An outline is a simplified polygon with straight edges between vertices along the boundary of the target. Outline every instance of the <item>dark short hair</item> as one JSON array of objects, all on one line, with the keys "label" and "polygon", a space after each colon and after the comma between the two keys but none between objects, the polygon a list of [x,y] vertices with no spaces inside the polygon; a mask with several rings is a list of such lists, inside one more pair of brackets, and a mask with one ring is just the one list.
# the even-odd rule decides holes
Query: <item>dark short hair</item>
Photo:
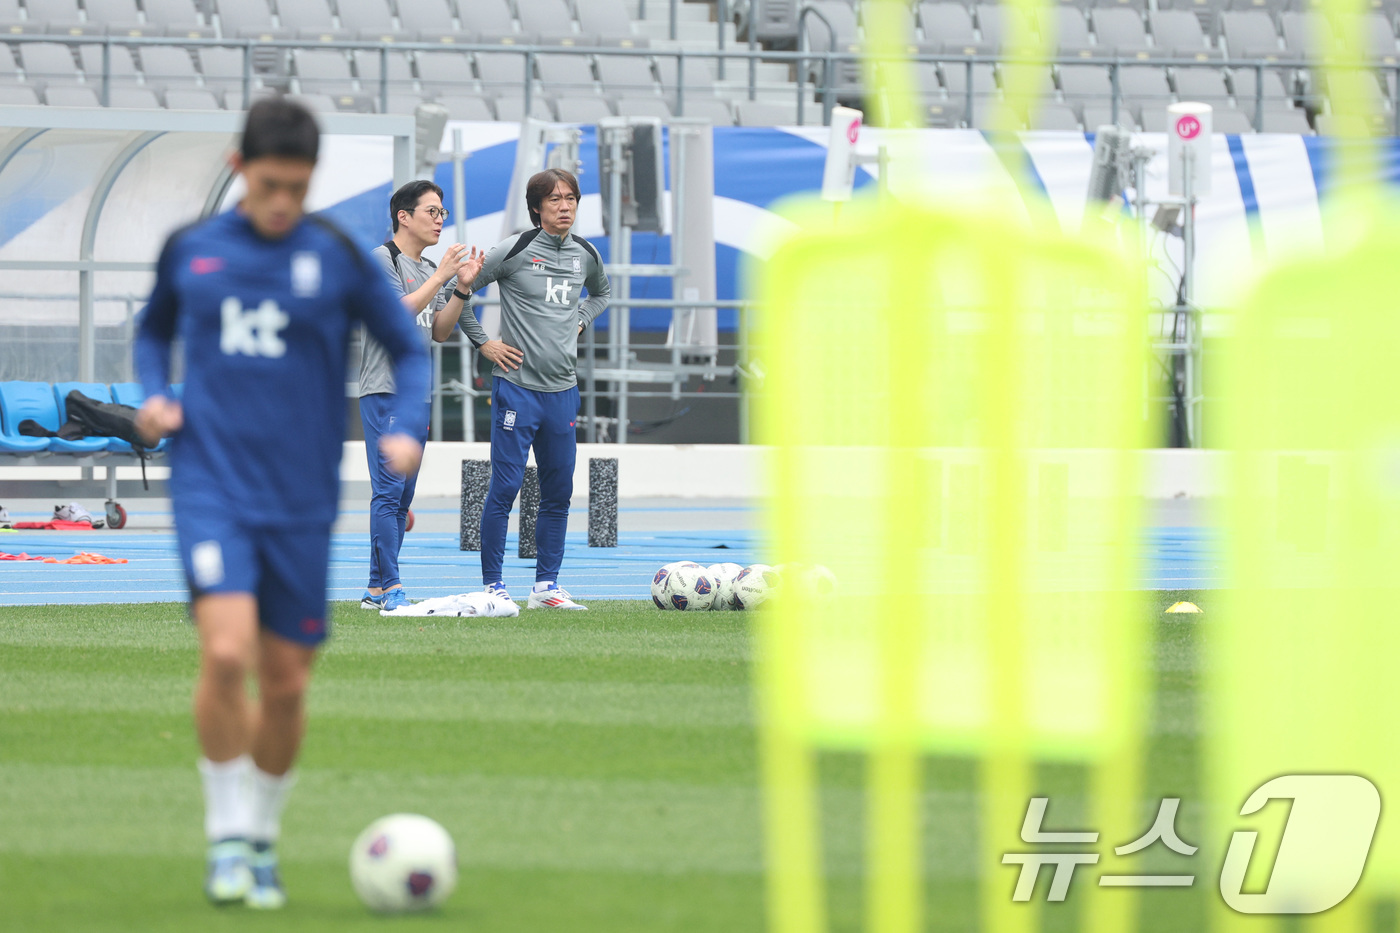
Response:
[{"label": "dark short hair", "polygon": [[576,198],[581,197],[577,179],[572,173],[560,168],[550,168],[536,174],[529,179],[526,188],[527,209],[535,227],[541,227],[540,207],[544,198],[553,193],[559,181],[567,183]]},{"label": "dark short hair", "polygon": [[281,97],[269,97],[254,102],[247,112],[239,150],[243,162],[249,162],[267,156],[301,159],[314,164],[317,160],[319,149],[319,128],[313,115],[302,105]]},{"label": "dark short hair", "polygon": [[425,179],[418,179],[409,182],[402,186],[392,195],[390,203],[390,214],[393,233],[398,231],[400,225],[397,217],[398,211],[407,211],[411,213],[418,205],[420,199],[428,192],[436,193],[439,199],[443,198],[443,189],[432,181]]}]

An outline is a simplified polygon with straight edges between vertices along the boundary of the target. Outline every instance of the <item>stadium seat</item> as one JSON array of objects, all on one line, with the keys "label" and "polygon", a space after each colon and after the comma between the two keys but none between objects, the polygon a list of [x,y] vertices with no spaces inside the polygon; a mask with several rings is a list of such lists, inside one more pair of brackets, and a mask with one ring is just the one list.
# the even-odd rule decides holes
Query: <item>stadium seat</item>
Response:
[{"label": "stadium seat", "polygon": [[243,72],[243,50],[238,48],[223,48],[211,47],[198,49],[196,53],[200,71],[207,86],[226,88],[236,86],[241,87]]},{"label": "stadium seat", "polygon": [[462,4],[459,10],[464,31],[482,36],[498,36],[518,33],[506,0],[471,0]]},{"label": "stadium seat", "polygon": [[1101,103],[1110,99],[1112,94],[1112,85],[1108,69],[1099,65],[1060,65],[1060,85],[1065,101],[1074,106],[1082,106],[1091,102]]},{"label": "stadium seat", "polygon": [[[0,382],[0,452],[21,455],[42,453],[49,450],[51,438],[29,437],[18,433],[19,421],[31,418],[44,424],[38,415],[44,410],[53,408],[52,392],[46,383],[12,382]],[[57,414],[54,409],[52,418],[54,426],[48,430],[56,430]]]},{"label": "stadium seat", "polygon": [[1252,121],[1244,112],[1234,109],[1223,109],[1215,111],[1212,115],[1213,124],[1212,129],[1214,133],[1234,134],[1247,134],[1255,132]]},{"label": "stadium seat", "polygon": [[590,124],[613,114],[606,100],[597,96],[562,96],[555,99],[555,108],[560,122],[565,123]]},{"label": "stadium seat", "polygon": [[69,81],[77,79],[77,69],[70,46],[46,42],[44,43],[26,43],[19,50],[21,63],[28,81],[51,80]]},{"label": "stadium seat", "polygon": [[977,45],[977,41],[971,17],[967,8],[959,2],[920,3],[918,10],[925,42],[931,45],[943,48]]},{"label": "stadium seat", "polygon": [[19,23],[21,20],[20,8],[18,0],[0,0],[0,24]]},{"label": "stadium seat", "polygon": [[457,32],[451,8],[445,0],[412,0],[400,4],[399,11],[400,22],[404,30],[426,37],[430,35],[436,36],[449,35]]},{"label": "stadium seat", "polygon": [[188,110],[205,111],[222,109],[221,100],[215,92],[207,88],[187,87],[166,88],[165,95],[165,107],[172,110]]},{"label": "stadium seat", "polygon": [[142,0],[147,22],[163,25],[169,29],[188,26],[199,26],[204,24],[193,0]]},{"label": "stadium seat", "polygon": [[581,31],[585,36],[596,37],[602,42],[635,36],[636,30],[623,0],[587,0],[576,5]]},{"label": "stadium seat", "polygon": [[[113,45],[107,64],[113,82],[136,83],[139,72],[131,49]],[[79,61],[89,83],[99,83],[102,79],[104,66],[101,45],[77,46]]]},{"label": "stadium seat", "polygon": [[489,52],[476,54],[476,69],[484,90],[494,95],[504,93],[518,93],[526,78],[527,60],[525,54]]},{"label": "stadium seat", "polygon": [[1308,121],[1306,112],[1298,108],[1291,107],[1283,108],[1266,106],[1261,116],[1262,132],[1308,135],[1314,132]]},{"label": "stadium seat", "polygon": [[[665,100],[660,97],[619,97],[615,102],[618,116],[658,117],[665,119],[669,118],[672,114]],[[744,103],[765,103],[763,102],[740,102]]]},{"label": "stadium seat", "polygon": [[[18,435],[18,425],[22,420],[31,419],[50,431],[57,431],[64,420],[56,398],[56,388],[46,383],[31,382],[0,383],[0,410],[4,413],[6,425],[14,424],[13,434]],[[101,453],[107,449],[109,438],[82,438],[74,440],[66,440],[59,438],[48,438],[47,450],[56,453],[89,454]],[[107,392],[106,387],[101,385],[103,393]]]},{"label": "stadium seat", "polygon": [[233,37],[244,31],[255,29],[269,29],[272,25],[271,11],[265,0],[218,0],[217,10],[220,33],[226,37]]},{"label": "stadium seat", "polygon": [[472,71],[471,62],[466,52],[449,50],[440,52],[427,52],[421,51],[417,53],[417,72],[424,86],[461,89],[465,87],[475,87],[476,79]]},{"label": "stadium seat", "polygon": [[1282,29],[1285,47],[1288,51],[1296,55],[1316,58],[1320,57],[1336,47],[1336,39],[1331,23],[1322,13],[1313,11],[1299,12],[1294,11],[1280,13],[1279,20]]},{"label": "stadium seat", "polygon": [[687,95],[684,101],[684,116],[688,118],[701,118],[709,120],[714,126],[734,126],[734,115],[728,102],[720,98],[701,95]]},{"label": "stadium seat", "polygon": [[[381,57],[379,51],[360,49],[351,52],[355,73],[363,90],[377,93],[379,86]],[[391,93],[399,89],[410,87],[414,80],[411,63],[406,53],[390,50],[387,57],[389,85]]]},{"label": "stadium seat", "polygon": [[152,88],[141,86],[111,86],[109,90],[108,107],[123,109],[161,109],[161,104],[159,97]]},{"label": "stadium seat", "polygon": [[[488,100],[477,96],[464,96],[444,95],[437,101],[447,108],[452,119],[466,121],[490,122],[495,120],[495,115]],[[412,110],[410,106],[408,113]]]},{"label": "stadium seat", "polygon": [[[1012,40],[1011,31],[1011,17],[1021,15],[1010,8],[990,3],[978,3],[975,7],[977,22],[981,37],[981,44],[995,50],[1005,50]],[[1029,21],[1022,23],[1023,35],[1027,31],[1032,35],[1037,35],[1034,22]]]},{"label": "stadium seat", "polygon": [[854,9],[844,0],[808,0],[803,5],[814,9],[824,17],[825,21],[815,13],[806,16],[803,28],[808,49],[824,51],[832,47],[834,41],[836,48],[860,42],[860,34]]},{"label": "stadium seat", "polygon": [[1279,45],[1279,39],[1272,20],[1268,13],[1258,10],[1226,11],[1220,14],[1219,25],[1220,35],[1231,58],[1263,58],[1274,60],[1286,57]]},{"label": "stadium seat", "polygon": [[[1147,0],[1088,0],[1089,5],[1093,6],[1096,10],[1118,8],[1135,10],[1141,13],[1147,9]],[[1195,2],[1195,0],[1185,0],[1185,2]],[[1208,2],[1208,0],[1201,0],[1201,2]]]},{"label": "stadium seat", "polygon": [[81,18],[76,0],[28,0],[26,7],[29,20],[52,25],[56,24],[79,23]]},{"label": "stadium seat", "polygon": [[[960,63],[946,63],[942,65],[943,82],[950,99],[962,104],[967,92],[967,67]],[[972,88],[974,95],[981,97],[995,95],[998,89],[993,65],[979,63],[972,66]]]},{"label": "stadium seat", "polygon": [[592,92],[595,88],[595,81],[589,56],[575,54],[540,54],[535,58],[540,80],[549,95],[579,97]]},{"label": "stadium seat", "polygon": [[1166,70],[1160,67],[1123,67],[1119,69],[1119,92],[1123,97],[1133,99],[1145,103],[1153,101],[1160,101],[1164,102],[1170,98],[1171,92],[1168,82]]},{"label": "stadium seat", "polygon": [[96,89],[90,85],[78,85],[50,84],[45,87],[45,103],[50,106],[65,107],[100,107],[100,100]]},{"label": "stadium seat", "polygon": [[[342,29],[352,31],[364,38],[372,38],[384,33],[394,32],[392,13],[388,0],[336,0],[336,8]],[[423,0],[411,0],[402,5],[410,6]]]},{"label": "stadium seat", "polygon": [[1098,46],[1107,49],[1117,50],[1120,54],[1148,49],[1149,45],[1142,17],[1136,9],[1098,8],[1093,11],[1093,23]]},{"label": "stadium seat", "polygon": [[40,106],[41,102],[34,88],[26,85],[8,85],[0,84],[0,105]]},{"label": "stadium seat", "polygon": [[923,110],[923,118],[926,126],[932,128],[956,128],[961,126],[963,117],[961,101],[929,101],[925,103]]},{"label": "stadium seat", "polygon": [[1217,108],[1224,105],[1229,96],[1222,71],[1215,68],[1185,68],[1179,67],[1175,69],[1174,82],[1177,100],[1186,101],[1197,101],[1211,104]]},{"label": "stadium seat", "polygon": [[[1088,132],[1095,132],[1099,126],[1113,124],[1111,104],[1103,103],[1101,104],[1085,104],[1081,111],[1083,125]],[[1117,123],[1130,130],[1137,130],[1141,126],[1135,115],[1125,108],[1120,108]]]},{"label": "stadium seat", "polygon": [[657,91],[658,86],[649,57],[610,55],[601,52],[597,57],[597,69],[604,89],[611,95],[628,96],[636,96]]},{"label": "stadium seat", "polygon": [[1174,56],[1188,55],[1209,47],[1198,17],[1193,12],[1186,10],[1159,10],[1149,13],[1149,19],[1152,29],[1153,39],[1156,47]]},{"label": "stadium seat", "polygon": [[314,113],[334,113],[341,109],[334,96],[322,93],[299,93],[286,96],[287,98],[301,104]]},{"label": "stadium seat", "polygon": [[548,39],[578,35],[567,3],[563,0],[516,0],[516,8],[522,33],[532,39]]},{"label": "stadium seat", "polygon": [[334,28],[331,11],[325,0],[276,0],[277,15],[280,28],[286,30],[322,30]]},{"label": "stadium seat", "polygon": [[[68,421],[66,406],[68,393],[75,390],[85,396],[99,402],[114,402],[110,389],[107,385],[99,383],[69,382],[60,382],[53,385],[53,394],[57,407],[59,424]],[[101,449],[111,452],[130,453],[134,450],[129,442],[114,437],[112,438],[83,438],[84,441],[102,441]]]},{"label": "stadium seat", "polygon": [[1050,102],[1036,107],[1030,112],[1030,124],[1032,130],[1043,130],[1076,131],[1080,129],[1079,117],[1069,105]]},{"label": "stadium seat", "polygon": [[1376,59],[1394,58],[1397,53],[1396,35],[1393,26],[1393,21],[1383,13],[1373,11],[1365,14],[1362,29],[1368,54]]},{"label": "stadium seat", "polygon": [[[1237,104],[1243,109],[1253,110],[1256,97],[1256,72],[1249,68],[1235,68],[1231,76],[1232,89]],[[1293,102],[1292,94],[1286,87],[1284,78],[1276,71],[1265,69],[1262,100],[1267,108],[1272,102],[1291,106]]]},{"label": "stadium seat", "polygon": [[299,89],[304,92],[338,94],[353,90],[353,82],[350,65],[343,52],[336,50],[310,50],[300,49],[295,52],[295,67]]},{"label": "stadium seat", "polygon": [[194,62],[187,49],[173,46],[147,46],[140,49],[142,70],[147,83],[186,83],[192,86],[197,82],[197,73]]},{"label": "stadium seat", "polygon": [[1078,8],[1068,5],[1061,5],[1042,12],[1042,31],[1049,32],[1060,55],[1071,55],[1086,51],[1094,51],[1084,13]]},{"label": "stadium seat", "polygon": [[[523,96],[511,96],[497,98],[495,104],[497,119],[504,122],[522,122],[525,115],[525,108]],[[532,94],[529,116],[535,119],[553,123],[557,118],[550,108],[549,103],[541,93]]]}]

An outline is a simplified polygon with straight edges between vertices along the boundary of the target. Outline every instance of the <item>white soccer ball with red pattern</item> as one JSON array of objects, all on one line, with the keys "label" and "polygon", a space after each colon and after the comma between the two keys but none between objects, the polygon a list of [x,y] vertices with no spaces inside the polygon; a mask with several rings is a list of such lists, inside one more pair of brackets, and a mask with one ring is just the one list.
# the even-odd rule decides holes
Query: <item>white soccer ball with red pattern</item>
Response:
[{"label": "white soccer ball with red pattern", "polygon": [[667,608],[685,611],[705,611],[710,609],[718,589],[705,568],[698,565],[676,567],[671,570],[665,583],[663,601],[667,604]]},{"label": "white soccer ball with red pattern", "polygon": [[377,820],[364,830],[354,842],[350,855],[350,875],[355,892],[367,907],[378,913],[400,913],[426,910],[440,905],[456,888],[458,873],[455,846],[451,837],[441,825],[425,816],[413,814],[394,814]]}]

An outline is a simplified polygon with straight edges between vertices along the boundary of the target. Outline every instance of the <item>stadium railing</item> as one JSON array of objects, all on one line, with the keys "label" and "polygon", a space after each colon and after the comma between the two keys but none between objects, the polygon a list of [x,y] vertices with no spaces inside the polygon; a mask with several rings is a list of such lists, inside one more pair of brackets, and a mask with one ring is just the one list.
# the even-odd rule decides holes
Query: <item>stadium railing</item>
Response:
[{"label": "stadium railing", "polygon": [[[276,59],[278,50],[328,50],[377,52],[379,56],[377,107],[382,112],[388,109],[390,90],[389,55],[404,52],[443,54],[511,54],[520,56],[524,107],[527,114],[537,89],[534,75],[536,57],[572,55],[673,60],[675,64],[674,115],[685,116],[685,95],[696,93],[697,86],[685,84],[686,61],[717,61],[739,61],[748,63],[747,99],[757,100],[756,65],[760,62],[789,62],[796,66],[795,94],[799,124],[803,122],[806,92],[811,88],[822,93],[823,123],[829,124],[830,112],[840,94],[858,98],[860,88],[842,87],[837,75],[858,71],[863,54],[859,46],[797,51],[723,49],[699,51],[676,48],[543,45],[539,44],[394,42],[351,40],[324,41],[289,39],[42,35],[8,35],[4,41],[12,44],[59,43],[71,46],[101,46],[103,62],[99,98],[106,106],[112,85],[111,54],[112,47],[176,46],[188,49],[235,48],[243,52],[242,99],[250,100],[256,79],[286,77],[258,68],[259,57]],[[1279,57],[1230,58],[1201,55],[1196,57],[1109,55],[1064,55],[1035,60],[1042,65],[1107,68],[1111,80],[1110,113],[1116,122],[1124,101],[1120,83],[1123,70],[1137,68],[1205,69],[1255,72],[1253,129],[1262,130],[1265,71],[1293,72],[1311,66],[1307,59]],[[916,63],[965,68],[966,78],[962,104],[970,126],[978,99],[997,94],[997,87],[979,88],[975,85],[976,66],[1004,64],[1023,61],[1013,54],[931,52],[912,45],[908,60]],[[1355,67],[1400,79],[1400,61],[1390,57],[1355,62]],[[809,86],[806,73],[814,63],[820,65],[820,82]],[[1398,105],[1391,114],[1393,130],[1400,136],[1400,109]]]}]

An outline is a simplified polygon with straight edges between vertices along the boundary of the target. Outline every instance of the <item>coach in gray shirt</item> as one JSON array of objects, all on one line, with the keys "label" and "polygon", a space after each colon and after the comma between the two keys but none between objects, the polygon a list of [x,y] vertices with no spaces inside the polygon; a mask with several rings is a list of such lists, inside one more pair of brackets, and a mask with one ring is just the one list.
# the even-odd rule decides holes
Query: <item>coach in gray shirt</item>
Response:
[{"label": "coach in gray shirt", "polygon": [[[429,343],[436,313],[474,318],[464,294],[456,291],[457,274],[468,280],[479,273],[485,255],[456,243],[446,249],[440,266],[421,256],[425,248],[437,244],[449,212],[442,207],[442,189],[429,180],[416,180],[401,187],[390,200],[393,237],[370,253],[404,303],[405,313],[413,315],[425,342]],[[405,477],[387,468],[378,448],[379,436],[394,431],[392,361],[383,347],[364,332],[360,379],[360,405],[372,490],[370,514],[371,554],[369,580],[361,605],[373,609],[392,609],[409,602],[399,579],[398,558],[417,477]]]},{"label": "coach in gray shirt", "polygon": [[[607,306],[611,290],[597,249],[571,231],[578,212],[579,188],[573,174],[558,168],[534,174],[526,186],[527,207],[536,228],[507,238],[490,251],[469,292],[497,283],[501,305],[501,346],[486,354],[493,362],[491,454],[492,471],[487,500],[481,521],[483,581],[488,591],[508,598],[503,584],[502,567],[509,512],[521,486],[526,461],[533,446],[539,474],[541,499],[536,527],[537,562],[535,583],[526,608],[581,609],[557,584],[563,554],[576,455],[576,426],[579,398],[576,370],[578,336]],[[483,344],[487,336],[473,315],[456,315],[449,308],[435,316],[433,338],[444,341],[459,321],[472,344]]]}]

